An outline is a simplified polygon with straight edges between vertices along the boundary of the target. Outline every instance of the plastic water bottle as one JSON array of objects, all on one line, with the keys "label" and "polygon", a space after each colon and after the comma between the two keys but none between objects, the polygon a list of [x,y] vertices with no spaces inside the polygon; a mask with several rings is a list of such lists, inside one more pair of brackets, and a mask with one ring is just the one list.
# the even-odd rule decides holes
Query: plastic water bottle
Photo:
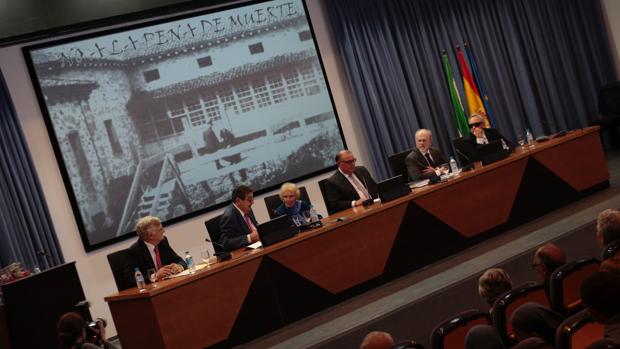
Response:
[{"label": "plastic water bottle", "polygon": [[529,129],[526,129],[526,141],[529,146],[533,146],[534,144],[534,138],[532,134]]},{"label": "plastic water bottle", "polygon": [[140,292],[143,292],[145,289],[145,281],[144,277],[139,269],[139,268],[136,267],[134,270],[134,274],[137,288],[138,288]]},{"label": "plastic water bottle", "polygon": [[190,274],[194,273],[195,271],[195,265],[193,259],[193,258],[189,252],[190,251],[186,251],[185,257],[185,261]]},{"label": "plastic water bottle", "polygon": [[314,207],[311,207],[310,211],[311,219],[311,223],[313,223],[319,221],[318,214]]},{"label": "plastic water bottle", "polygon": [[456,174],[458,171],[458,166],[456,161],[451,155],[449,163],[450,167],[451,173]]}]

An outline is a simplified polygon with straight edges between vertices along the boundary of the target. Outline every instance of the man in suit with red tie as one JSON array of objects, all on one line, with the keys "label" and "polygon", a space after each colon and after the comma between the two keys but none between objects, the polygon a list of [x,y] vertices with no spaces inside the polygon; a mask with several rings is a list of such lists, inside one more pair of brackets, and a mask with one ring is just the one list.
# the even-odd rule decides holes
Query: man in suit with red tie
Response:
[{"label": "man in suit with red tie", "polygon": [[366,168],[362,166],[356,166],[357,160],[351,151],[347,150],[342,150],[337,154],[335,159],[339,169],[329,178],[324,183],[324,191],[328,213],[332,214],[349,208],[363,205],[365,201],[375,198],[378,194],[378,190],[377,185]]},{"label": "man in suit with red tie", "polygon": [[135,229],[139,239],[127,249],[131,261],[129,267],[132,269],[126,271],[126,276],[130,281],[129,285],[135,283],[133,271],[135,267],[139,268],[141,272],[145,277],[146,282],[149,283],[147,272],[150,269],[156,269],[158,278],[160,280],[182,271],[186,268],[186,264],[180,256],[176,254],[169,244],[167,239],[164,235],[165,231],[158,217],[151,216],[147,216],[140,219],[136,225]]},{"label": "man in suit with red tie", "polygon": [[405,162],[410,180],[415,181],[426,179],[436,179],[441,175],[439,166],[448,162],[445,156],[440,150],[432,148],[432,132],[427,129],[420,129],[415,134],[415,140],[416,148],[406,157]]},{"label": "man in suit with red tie", "polygon": [[257,223],[251,208],[254,202],[253,191],[247,186],[241,185],[233,190],[232,197],[232,203],[224,211],[220,219],[220,242],[228,251],[232,251],[248,245],[259,240],[257,229]]}]

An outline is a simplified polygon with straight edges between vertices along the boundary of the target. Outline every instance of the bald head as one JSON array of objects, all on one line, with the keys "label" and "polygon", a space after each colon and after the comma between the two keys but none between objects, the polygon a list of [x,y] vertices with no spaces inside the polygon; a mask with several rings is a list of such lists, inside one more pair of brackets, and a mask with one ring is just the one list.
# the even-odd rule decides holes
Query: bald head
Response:
[{"label": "bald head", "polygon": [[534,255],[533,265],[539,276],[540,282],[544,283],[548,281],[552,274],[557,268],[566,263],[566,257],[562,249],[554,243],[547,243],[539,248]]},{"label": "bald head", "polygon": [[360,349],[389,349],[394,345],[394,341],[392,337],[389,333],[380,331],[373,331],[366,335],[366,336],[363,340],[360,346]]},{"label": "bald head", "polygon": [[419,152],[425,153],[432,145],[432,133],[430,130],[426,129],[420,129],[415,133],[415,137],[416,147],[421,151]]}]

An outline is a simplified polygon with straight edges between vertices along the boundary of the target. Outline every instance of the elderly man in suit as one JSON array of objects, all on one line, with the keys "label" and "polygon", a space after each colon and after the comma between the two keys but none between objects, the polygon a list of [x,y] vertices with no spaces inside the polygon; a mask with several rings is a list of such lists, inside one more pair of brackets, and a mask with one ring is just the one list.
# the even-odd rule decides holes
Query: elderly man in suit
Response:
[{"label": "elderly man in suit", "polygon": [[232,195],[232,203],[224,211],[220,219],[220,242],[227,250],[232,251],[258,241],[259,238],[256,226],[258,225],[251,208],[254,202],[254,198],[252,189],[246,186],[242,185],[234,189]]},{"label": "elderly man in suit", "polygon": [[[132,269],[127,271],[130,285],[134,283],[133,276],[133,268],[138,267],[142,274],[146,276],[149,269],[156,269],[158,279],[162,279],[182,271],[187,267],[182,258],[176,254],[169,244],[167,239],[164,235],[165,231],[158,217],[151,216],[147,216],[140,219],[136,225],[135,229],[138,235],[139,239],[127,249]],[[151,281],[146,278],[147,283]]]},{"label": "elderly man in suit", "polygon": [[415,134],[415,140],[416,148],[406,157],[405,162],[410,180],[415,181],[426,179],[437,179],[441,174],[439,166],[448,162],[444,154],[439,150],[432,147],[432,132],[427,129],[420,129]]},{"label": "elderly man in suit", "polygon": [[337,154],[335,159],[339,169],[329,178],[325,181],[324,188],[327,208],[330,215],[349,208],[363,205],[365,201],[375,198],[378,194],[378,190],[377,185],[366,168],[362,166],[356,166],[357,160],[351,151],[347,150],[342,150]]}]

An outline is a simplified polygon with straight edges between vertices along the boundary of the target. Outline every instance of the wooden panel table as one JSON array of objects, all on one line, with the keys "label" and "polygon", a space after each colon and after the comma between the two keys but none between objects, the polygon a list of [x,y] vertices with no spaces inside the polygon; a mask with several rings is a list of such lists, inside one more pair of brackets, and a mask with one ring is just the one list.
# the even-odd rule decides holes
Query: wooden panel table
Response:
[{"label": "wooden panel table", "polygon": [[474,171],[463,173],[443,183],[419,189],[406,196],[388,203],[347,210],[323,219],[324,226],[267,248],[250,251],[236,251],[232,260],[215,264],[192,275],[165,281],[143,293],[130,289],[107,297],[123,348],[184,348],[229,347],[255,338],[424,266],[608,186],[609,175],[597,128],[588,128],[539,144],[528,150],[519,150],[506,159]]}]

